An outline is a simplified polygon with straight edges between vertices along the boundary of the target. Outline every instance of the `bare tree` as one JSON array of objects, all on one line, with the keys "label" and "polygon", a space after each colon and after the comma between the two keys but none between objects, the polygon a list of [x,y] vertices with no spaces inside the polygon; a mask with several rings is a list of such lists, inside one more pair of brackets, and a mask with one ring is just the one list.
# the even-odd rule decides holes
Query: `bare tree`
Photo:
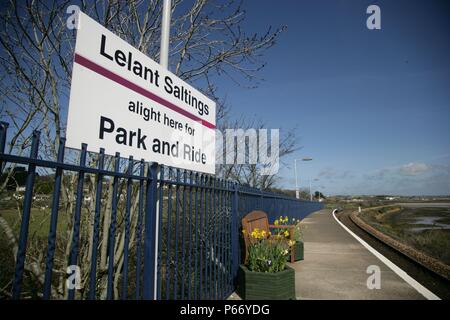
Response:
[{"label": "bare tree", "polygon": [[[258,119],[249,120],[242,118],[237,120],[231,120],[225,119],[218,125],[222,136],[218,136],[218,142],[216,174],[226,179],[231,179],[241,184],[262,190],[267,190],[275,187],[279,181],[278,170],[274,170],[271,174],[267,174],[267,166],[272,166],[277,167],[272,163],[264,163],[261,158],[262,154],[265,150],[261,150],[259,143],[262,135],[271,136],[271,130],[265,130],[268,132],[261,132],[259,131],[267,129],[265,122]],[[280,133],[278,144],[278,167],[285,166],[287,165],[284,160],[287,155],[299,150],[298,138],[296,134],[296,127]],[[244,139],[233,138],[234,142],[231,148],[227,144],[227,128],[238,128],[242,130],[244,134]],[[250,150],[256,151],[258,156],[256,164],[250,160]],[[243,159],[244,163],[237,161],[238,153],[243,151],[244,155]],[[268,141],[268,146],[266,151],[271,154],[277,150],[271,150],[273,144]],[[247,130],[251,130],[255,133],[256,137],[245,136]],[[226,158],[233,158],[232,162],[227,161]],[[238,144],[241,144],[239,150]]]},{"label": "bare tree", "polygon": [[[66,9],[73,1],[11,0],[4,4],[0,13],[0,120],[10,123],[13,134],[9,142],[7,151],[21,154],[29,148],[32,129],[39,129],[43,132],[40,157],[55,159],[60,138],[64,136],[76,32],[66,28]],[[227,112],[224,102],[216,93],[215,79],[225,76],[242,86],[255,87],[258,82],[258,71],[266,65],[261,59],[265,50],[273,46],[283,27],[272,31],[270,27],[264,33],[247,35],[241,27],[246,15],[241,2],[198,0],[187,3],[181,0],[173,0],[172,5],[170,56],[170,69],[181,78],[191,83],[218,102],[218,123],[225,123]],[[95,1],[79,1],[78,5],[87,14],[153,59],[159,60],[159,51],[162,1],[158,0],[99,0]],[[73,228],[74,192],[77,175],[64,172],[61,217],[66,223],[56,258],[54,273],[60,277],[52,289],[53,297],[60,298],[65,295],[64,276]],[[105,181],[99,249],[99,292],[102,297],[105,293],[106,267],[108,262],[107,249],[107,236],[111,213],[112,179]],[[93,201],[84,206],[82,237],[86,237],[80,248],[80,259],[84,274],[88,274],[92,241]],[[26,269],[41,285],[45,258],[42,252],[42,241],[32,235],[27,256],[32,262]],[[0,225],[15,256],[16,241],[11,220],[5,218],[0,211]],[[120,232],[116,236],[115,261],[115,274],[119,274],[123,264],[124,234]],[[257,171],[249,167],[243,170],[233,167],[228,176],[243,181],[247,175],[257,176]],[[87,195],[95,199],[95,179],[91,177],[87,179]],[[136,226],[138,197],[134,197],[131,215],[131,225]],[[124,203],[119,205],[118,226],[124,225]],[[11,176],[10,174],[0,188],[0,192],[4,190]],[[289,141],[284,152],[288,153],[293,148]],[[271,186],[270,178],[266,178],[262,185]],[[76,162],[76,153],[72,153],[67,157]],[[94,155],[89,164],[95,166],[97,159]],[[121,195],[125,194],[124,182],[121,182]],[[20,220],[20,208],[18,208],[16,221]],[[118,285],[116,280],[115,285],[116,298]],[[87,277],[82,282],[87,285]],[[113,164],[110,158],[107,165]]]}]

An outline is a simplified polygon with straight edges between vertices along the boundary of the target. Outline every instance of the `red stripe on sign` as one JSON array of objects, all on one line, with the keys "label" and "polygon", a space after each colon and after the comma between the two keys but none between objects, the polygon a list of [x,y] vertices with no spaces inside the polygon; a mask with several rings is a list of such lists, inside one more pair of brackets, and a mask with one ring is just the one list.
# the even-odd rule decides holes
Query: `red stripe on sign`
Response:
[{"label": "red stripe on sign", "polygon": [[80,65],[85,67],[125,87],[150,99],[190,119],[200,123],[208,128],[215,129],[215,125],[196,116],[183,109],[153,93],[116,74],[99,65],[88,59],[76,53],[74,61]]}]

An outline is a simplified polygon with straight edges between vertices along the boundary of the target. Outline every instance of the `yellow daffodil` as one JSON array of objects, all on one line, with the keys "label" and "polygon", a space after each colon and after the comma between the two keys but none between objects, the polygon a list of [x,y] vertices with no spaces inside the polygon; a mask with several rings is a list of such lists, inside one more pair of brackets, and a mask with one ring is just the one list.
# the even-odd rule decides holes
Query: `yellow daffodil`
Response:
[{"label": "yellow daffodil", "polygon": [[275,220],[274,224],[277,226],[278,226],[279,222],[278,220]]},{"label": "yellow daffodil", "polygon": [[286,229],[286,231],[284,231],[284,235],[285,237],[289,237],[289,233]]}]

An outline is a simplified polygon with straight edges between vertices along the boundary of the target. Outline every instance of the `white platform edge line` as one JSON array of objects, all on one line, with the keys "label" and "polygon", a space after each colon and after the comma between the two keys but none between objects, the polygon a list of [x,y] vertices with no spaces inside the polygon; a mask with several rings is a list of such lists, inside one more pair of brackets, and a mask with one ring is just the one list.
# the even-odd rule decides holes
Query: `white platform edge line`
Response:
[{"label": "white platform edge line", "polygon": [[393,271],[395,273],[417,291],[424,296],[427,300],[441,300],[440,298],[422,285],[400,268],[391,261],[376,250],[372,247],[365,241],[355,234],[340,221],[339,221],[335,215],[335,210],[333,210],[332,214],[337,223],[342,227],[359,242],[370,252],[374,255]]}]

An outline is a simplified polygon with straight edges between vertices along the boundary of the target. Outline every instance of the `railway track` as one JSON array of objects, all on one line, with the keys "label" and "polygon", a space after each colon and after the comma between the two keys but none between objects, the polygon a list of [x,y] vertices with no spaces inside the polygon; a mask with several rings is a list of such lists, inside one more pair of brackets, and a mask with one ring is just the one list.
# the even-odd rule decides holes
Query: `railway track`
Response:
[{"label": "railway track", "polygon": [[350,217],[351,210],[345,210],[335,215],[339,220],[353,232],[365,241],[376,250],[387,258],[421,284],[440,298],[444,300],[450,300],[450,281],[424,267],[400,252],[394,249],[368,233],[355,224]]}]

